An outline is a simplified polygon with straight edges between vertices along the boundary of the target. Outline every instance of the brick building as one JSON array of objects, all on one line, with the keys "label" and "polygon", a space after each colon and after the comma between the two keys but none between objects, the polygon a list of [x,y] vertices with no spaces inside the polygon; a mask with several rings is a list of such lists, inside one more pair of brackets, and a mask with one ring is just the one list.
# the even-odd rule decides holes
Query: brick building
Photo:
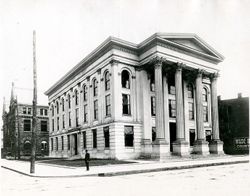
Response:
[{"label": "brick building", "polygon": [[45,92],[49,100],[50,138],[50,157],[84,157],[84,150],[88,149],[92,157],[101,158],[115,158],[119,159],[134,158],[142,156],[163,158],[172,154],[184,156],[194,153],[205,155],[212,153],[218,154],[223,153],[223,143],[219,137],[218,109],[217,100],[217,83],[218,69],[217,64],[223,61],[223,57],[195,34],[176,34],[156,33],[138,45],[118,38],[110,37],[72,69],[49,89]]},{"label": "brick building", "polygon": [[238,98],[222,100],[221,100],[219,96],[219,117],[220,131],[221,137],[224,142],[224,149],[225,153],[230,154],[240,154],[249,153],[249,101],[249,97],[242,97],[241,93],[239,93]]},{"label": "brick building", "polygon": [[[6,104],[4,103],[2,116],[3,124],[2,130],[3,134],[3,147],[2,152],[3,156],[8,155],[13,156],[19,158],[24,155],[30,155],[31,151],[31,145],[32,123],[32,104],[26,104],[18,103],[17,98],[14,97],[13,87],[12,85],[12,90],[10,102],[8,112],[6,109]],[[48,106],[44,106],[38,105],[37,108],[37,135],[36,139],[37,143],[36,154],[39,155],[48,155],[49,153],[48,148],[49,150],[49,133]]]}]

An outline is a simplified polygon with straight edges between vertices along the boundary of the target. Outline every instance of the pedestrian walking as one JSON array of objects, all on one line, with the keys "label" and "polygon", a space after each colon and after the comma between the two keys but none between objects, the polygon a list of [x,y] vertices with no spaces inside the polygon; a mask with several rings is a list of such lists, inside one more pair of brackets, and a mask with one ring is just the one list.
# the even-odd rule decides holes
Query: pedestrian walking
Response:
[{"label": "pedestrian walking", "polygon": [[90,155],[88,152],[88,150],[86,150],[85,153],[85,160],[86,170],[89,171],[89,167]]}]

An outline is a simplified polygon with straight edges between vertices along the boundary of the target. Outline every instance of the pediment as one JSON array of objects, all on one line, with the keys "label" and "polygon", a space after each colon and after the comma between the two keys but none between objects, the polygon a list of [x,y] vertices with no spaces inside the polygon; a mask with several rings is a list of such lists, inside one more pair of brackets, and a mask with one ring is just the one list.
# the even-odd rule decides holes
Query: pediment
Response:
[{"label": "pediment", "polygon": [[181,47],[205,54],[219,59],[222,60],[225,58],[221,55],[205,42],[195,34],[171,34],[169,35],[161,35],[160,37]]}]

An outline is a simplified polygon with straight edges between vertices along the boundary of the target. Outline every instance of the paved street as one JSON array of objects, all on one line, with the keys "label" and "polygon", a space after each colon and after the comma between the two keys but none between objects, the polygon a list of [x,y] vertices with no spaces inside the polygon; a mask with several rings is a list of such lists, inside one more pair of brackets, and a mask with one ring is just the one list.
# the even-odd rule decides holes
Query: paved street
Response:
[{"label": "paved street", "polygon": [[180,195],[185,193],[185,195],[214,195],[238,195],[242,196],[250,194],[249,163],[245,163],[243,164],[239,164],[219,166],[198,168],[193,169],[179,170],[151,173],[111,177],[90,177],[68,178],[32,178],[1,168],[1,183],[2,195],[6,195],[10,196],[15,195],[50,195],[54,194],[62,196],[71,194],[92,195],[100,195],[115,196],[119,195],[123,196],[134,195],[158,195],[162,193],[165,195]]}]

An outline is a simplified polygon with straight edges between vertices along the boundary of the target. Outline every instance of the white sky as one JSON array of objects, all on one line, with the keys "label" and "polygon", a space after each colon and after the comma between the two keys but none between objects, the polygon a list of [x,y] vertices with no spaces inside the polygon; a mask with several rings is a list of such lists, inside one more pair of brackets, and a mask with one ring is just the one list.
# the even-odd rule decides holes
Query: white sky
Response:
[{"label": "white sky", "polygon": [[27,89],[32,89],[32,30],[36,29],[37,42],[38,96],[38,104],[47,104],[47,98],[43,93],[88,54],[106,39],[110,35],[135,43],[139,43],[156,32],[183,33],[195,33],[225,57],[225,61],[220,64],[221,74],[218,83],[218,95],[222,95],[222,99],[236,97],[238,92],[242,92],[244,97],[250,95],[249,67],[250,57],[250,1],[246,0],[157,0],[54,0],[0,0],[1,31],[0,42],[0,74],[1,91],[0,103],[3,103],[3,95],[9,103],[12,80],[15,84],[18,99],[23,102],[32,102],[32,91]]}]

